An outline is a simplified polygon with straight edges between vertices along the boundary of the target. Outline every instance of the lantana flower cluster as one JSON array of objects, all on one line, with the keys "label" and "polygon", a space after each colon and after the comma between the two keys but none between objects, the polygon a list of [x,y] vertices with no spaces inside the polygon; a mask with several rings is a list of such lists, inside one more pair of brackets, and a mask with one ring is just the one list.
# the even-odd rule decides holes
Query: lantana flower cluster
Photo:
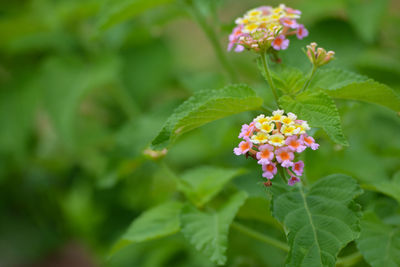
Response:
[{"label": "lantana flower cluster", "polygon": [[277,110],[272,113],[272,116],[266,116],[262,114],[257,117],[249,124],[244,124],[238,137],[243,139],[234,150],[235,155],[243,155],[250,156],[255,159],[262,167],[263,172],[262,176],[271,181],[277,173],[277,166],[284,167],[291,178],[287,181],[290,186],[300,181],[299,177],[303,175],[304,161],[295,161],[296,155],[302,152],[308,147],[314,150],[318,149],[320,145],[315,142],[314,138],[305,132],[311,129],[306,121],[298,119],[296,115],[290,112],[285,115],[283,110]]},{"label": "lantana flower cluster", "polygon": [[258,52],[265,52],[271,47],[276,50],[283,50],[288,48],[289,42],[288,36],[295,35],[300,39],[308,36],[308,32],[304,25],[298,23],[297,21],[300,17],[301,11],[286,7],[283,3],[278,7],[274,8],[270,6],[263,6],[250,10],[242,17],[236,19],[235,23],[237,24],[229,38],[228,51],[235,47],[234,51],[240,52],[246,49]]}]

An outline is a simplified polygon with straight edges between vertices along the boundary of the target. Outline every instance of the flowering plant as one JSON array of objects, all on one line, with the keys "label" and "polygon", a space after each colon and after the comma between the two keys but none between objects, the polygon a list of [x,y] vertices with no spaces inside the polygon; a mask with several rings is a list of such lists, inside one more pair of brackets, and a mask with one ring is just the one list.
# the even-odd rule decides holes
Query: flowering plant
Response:
[{"label": "flowering plant", "polygon": [[[377,254],[368,251],[376,238],[390,248],[393,232],[390,227],[383,231],[375,231],[385,223],[374,220],[362,220],[357,198],[363,192],[357,181],[347,175],[335,174],[320,178],[313,173],[313,167],[320,165],[319,159],[330,148],[327,138],[336,144],[333,150],[345,150],[349,144],[344,134],[336,99],[346,99],[370,102],[388,107],[396,111],[400,110],[400,98],[393,90],[366,77],[340,69],[327,69],[326,65],[334,59],[335,53],[318,46],[314,41],[306,46],[304,59],[309,61],[310,69],[308,73],[289,64],[278,66],[280,53],[291,53],[289,46],[291,35],[301,40],[310,34],[301,22],[301,11],[282,4],[276,7],[264,6],[251,9],[235,20],[235,25],[227,43],[229,51],[248,53],[249,57],[256,57],[259,69],[268,84],[264,89],[269,92],[262,97],[248,85],[235,82],[241,78],[230,63],[219,41],[214,22],[219,19],[204,16],[204,6],[214,6],[217,1],[183,0],[215,50],[215,54],[232,83],[220,89],[196,91],[191,97],[175,109],[151,144],[143,153],[146,158],[156,162],[175,186],[177,194],[172,194],[173,200],[153,208],[142,215],[133,223],[121,242],[126,245],[126,239],[135,242],[154,239],[181,231],[185,239],[217,265],[224,265],[227,261],[228,232],[230,228],[286,252],[286,266],[317,267],[351,266],[363,257],[374,266],[385,266],[377,264]],[[245,125],[243,117],[232,118],[231,124],[233,131],[226,135],[225,127],[215,126],[226,136],[232,137],[219,155],[207,147],[206,162],[215,164],[217,157],[233,161],[227,166],[196,166],[175,175],[163,158],[168,158],[169,148],[181,135],[210,122],[235,114],[251,111],[255,113]],[[267,220],[269,224],[276,224],[286,239],[276,239],[266,235],[270,227],[266,225],[262,233],[250,227],[266,209],[268,204],[271,214]],[[231,148],[235,155],[257,161],[247,164],[248,168],[260,167],[261,171],[244,173],[243,168],[234,168],[235,163],[245,165],[245,158],[234,158]],[[380,183],[369,187],[384,194],[394,194]],[[265,190],[264,198],[254,197],[248,187]],[[191,148],[176,152],[180,158],[195,154]],[[236,132],[243,123],[238,136],[240,143],[236,142]],[[238,176],[239,183],[229,183]],[[206,135],[207,146],[211,135]],[[350,253],[355,250],[354,241],[359,251]],[[256,179],[262,180],[261,186]],[[282,266],[283,260],[276,266]]]},{"label": "flowering plant", "polygon": [[301,11],[293,9],[282,4],[275,8],[268,6],[263,6],[250,10],[242,17],[236,19],[237,26],[234,28],[232,33],[229,37],[228,51],[235,47],[235,52],[241,52],[245,49],[261,53],[265,52],[272,48],[276,50],[284,50],[288,48],[289,44],[289,39],[286,38],[291,35],[296,35],[298,39],[302,39],[308,35],[308,31],[303,25],[298,23],[297,21],[300,17]]},{"label": "flowering plant", "polygon": [[[277,164],[284,168],[290,176],[287,184],[292,185],[300,181],[299,177],[303,174],[304,162],[300,160],[294,163],[295,153],[302,153],[308,146],[313,150],[318,149],[319,144],[315,143],[314,138],[307,135],[306,131],[311,129],[306,121],[299,120],[296,115],[290,112],[285,116],[283,110],[277,110],[272,113],[272,116],[266,116],[262,114],[257,117],[249,124],[244,124],[239,135],[243,140],[233,152],[237,155],[247,155],[259,161],[256,162],[262,166],[263,176],[269,180],[273,179],[277,171]],[[265,184],[270,186],[270,180]]]}]

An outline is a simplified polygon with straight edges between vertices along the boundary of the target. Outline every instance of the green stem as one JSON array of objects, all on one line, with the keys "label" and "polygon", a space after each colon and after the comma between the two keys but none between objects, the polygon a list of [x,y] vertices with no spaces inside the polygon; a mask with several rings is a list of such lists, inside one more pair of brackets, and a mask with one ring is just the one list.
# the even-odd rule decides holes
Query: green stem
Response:
[{"label": "green stem", "polygon": [[306,90],[310,84],[318,68],[316,65],[314,65],[312,70],[311,74],[308,79],[305,83],[303,87],[299,92],[300,93]]},{"label": "green stem", "polygon": [[216,33],[213,26],[212,28],[207,22],[206,19],[197,8],[195,4],[191,1],[186,1],[187,4],[192,12],[193,17],[200,26],[208,38],[210,42],[213,47],[214,51],[222,66],[225,70],[229,76],[231,82],[239,82],[235,71],[229,62],[226,56],[224,51],[221,46]]},{"label": "green stem", "polygon": [[354,253],[345,257],[339,258],[337,261],[336,266],[339,266],[348,267],[352,266],[358,262],[363,258],[362,254],[358,251]]},{"label": "green stem", "polygon": [[246,226],[237,222],[232,222],[232,227],[236,229],[236,230],[253,238],[278,248],[288,253],[289,249],[289,248],[287,244],[278,240],[277,240],[259,232],[252,230],[254,229],[249,228]]},{"label": "green stem", "polygon": [[271,76],[268,65],[266,58],[266,53],[262,53],[264,54],[261,54],[261,59],[263,66],[266,78],[267,78],[267,81],[273,93],[274,97],[276,103],[278,108],[279,108],[279,106],[278,95],[272,79]]}]

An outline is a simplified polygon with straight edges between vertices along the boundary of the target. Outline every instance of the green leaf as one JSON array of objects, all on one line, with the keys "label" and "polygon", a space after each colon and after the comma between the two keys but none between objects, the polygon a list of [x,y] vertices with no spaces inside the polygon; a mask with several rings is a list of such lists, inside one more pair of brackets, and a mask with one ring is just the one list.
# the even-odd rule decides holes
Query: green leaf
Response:
[{"label": "green leaf", "polygon": [[397,226],[392,226],[384,224],[374,213],[370,212],[365,214],[361,222],[361,236],[356,242],[361,253],[367,262],[373,267],[395,267],[400,266],[400,228]]},{"label": "green leaf", "polygon": [[292,112],[298,115],[299,118],[308,121],[311,127],[321,127],[329,136],[336,143],[347,146],[348,143],[343,133],[339,114],[336,106],[333,100],[328,95],[321,91],[312,92],[306,91],[299,95],[294,99],[288,96],[284,96],[279,99],[281,104],[287,112]]},{"label": "green leaf", "polygon": [[[301,90],[305,82],[305,77],[304,73],[300,70],[296,68],[287,67],[283,67],[277,69],[272,72],[272,77],[274,81],[275,86],[282,91],[287,94],[289,94],[297,92]],[[262,73],[265,75],[263,71]]]},{"label": "green leaf", "polygon": [[223,188],[230,180],[239,175],[243,173],[243,169],[231,169],[209,166],[205,166],[194,169],[188,171],[184,173],[179,181],[179,188],[186,196],[191,202],[197,206],[202,206],[209,201],[220,192]]},{"label": "green leaf", "polygon": [[172,201],[170,201],[146,211],[133,221],[125,233],[111,250],[111,254],[132,243],[136,243],[156,239],[177,233],[180,229],[180,221],[179,217],[183,203]]},{"label": "green leaf", "polygon": [[132,18],[150,9],[163,5],[174,2],[176,0],[108,0],[99,16],[99,28],[103,30],[107,29],[116,24],[123,22]]},{"label": "green leaf", "polygon": [[353,199],[362,192],[355,180],[345,175],[336,174],[323,178],[318,181],[308,190],[301,184],[291,187],[285,184],[276,183],[271,188],[273,196],[272,209],[274,217],[284,224],[290,249],[287,259],[287,266],[302,266],[306,267],[313,266],[335,266],[336,258],[339,251],[351,241],[358,237],[359,233],[359,217],[358,206],[354,204]]},{"label": "green leaf", "polygon": [[247,195],[244,191],[241,191],[232,196],[225,204],[225,205],[218,210],[205,212],[197,209],[193,206],[188,204],[183,208],[181,216],[182,228],[183,235],[196,247],[196,249],[202,252],[213,262],[221,265],[225,263],[227,259],[226,254],[228,239],[228,233],[230,225],[241,205],[245,202]]},{"label": "green leaf", "polygon": [[376,191],[382,193],[395,199],[400,203],[400,172],[397,172],[394,176],[392,180],[388,180],[388,179],[381,181],[372,181],[365,185],[365,189]]},{"label": "green leaf", "polygon": [[311,86],[317,88],[322,89],[329,95],[334,98],[341,99],[345,99],[363,101],[378,104],[389,108],[395,111],[400,111],[400,97],[394,90],[387,86],[379,83],[371,79],[369,79],[365,76],[359,75],[348,71],[337,69],[325,69],[318,72]]},{"label": "green leaf", "polygon": [[164,148],[176,139],[180,135],[203,125],[209,122],[235,114],[260,108],[263,102],[261,98],[257,96],[253,90],[246,85],[242,84],[238,84],[234,85],[230,85],[218,90],[204,90],[195,94],[177,108],[174,112],[168,119],[158,136],[153,140],[152,145],[153,149],[159,150]]}]

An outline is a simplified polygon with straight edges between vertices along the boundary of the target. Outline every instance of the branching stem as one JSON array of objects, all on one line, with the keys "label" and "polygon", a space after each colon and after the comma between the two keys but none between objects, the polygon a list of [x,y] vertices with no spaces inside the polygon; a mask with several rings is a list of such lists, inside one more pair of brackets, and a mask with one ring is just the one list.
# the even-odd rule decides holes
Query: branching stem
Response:
[{"label": "branching stem", "polygon": [[309,86],[318,68],[316,65],[314,65],[310,75],[306,82],[305,83],[303,87],[299,92],[300,93],[305,91]]}]

